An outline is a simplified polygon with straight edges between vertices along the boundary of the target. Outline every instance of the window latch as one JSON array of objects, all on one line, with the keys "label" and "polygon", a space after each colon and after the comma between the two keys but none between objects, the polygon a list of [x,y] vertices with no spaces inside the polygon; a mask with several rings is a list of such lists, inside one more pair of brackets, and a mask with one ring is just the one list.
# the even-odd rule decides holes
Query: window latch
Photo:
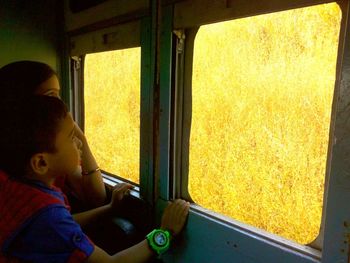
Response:
[{"label": "window latch", "polygon": [[73,66],[75,71],[78,71],[80,69],[81,65],[81,58],[76,56],[74,56],[70,58],[73,60]]},{"label": "window latch", "polygon": [[178,54],[182,54],[184,50],[185,40],[185,34],[184,29],[176,29],[178,30],[173,30],[173,32],[177,38],[176,50]]}]

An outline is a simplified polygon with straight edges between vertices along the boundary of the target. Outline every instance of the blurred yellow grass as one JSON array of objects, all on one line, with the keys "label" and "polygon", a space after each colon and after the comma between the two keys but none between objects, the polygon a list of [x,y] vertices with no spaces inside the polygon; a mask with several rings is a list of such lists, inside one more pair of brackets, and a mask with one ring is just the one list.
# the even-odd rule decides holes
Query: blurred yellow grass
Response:
[{"label": "blurred yellow grass", "polygon": [[195,202],[205,207],[252,225],[301,243],[311,242],[318,234],[322,210],[325,172],[329,135],[330,117],[334,86],[339,30],[341,14],[338,4],[329,4],[294,10],[224,22],[201,27],[196,36],[194,52],[192,91],[193,105],[190,150],[189,192]]},{"label": "blurred yellow grass", "polygon": [[[331,107],[334,86],[339,28],[341,12],[337,4],[323,5],[225,22],[201,27],[195,41],[193,77],[193,106],[190,145],[190,156],[189,191],[193,199],[200,205],[252,225],[301,243],[307,243],[317,236],[322,210],[324,181]],[[85,130],[94,154],[103,169],[139,183],[140,48],[87,55],[85,70]]]},{"label": "blurred yellow grass", "polygon": [[131,181],[139,183],[139,164],[140,134],[140,72],[141,48],[131,48],[109,52],[104,52],[87,55],[85,59],[84,77],[85,121],[85,133],[89,141],[90,146],[101,168],[109,172],[123,177]]}]

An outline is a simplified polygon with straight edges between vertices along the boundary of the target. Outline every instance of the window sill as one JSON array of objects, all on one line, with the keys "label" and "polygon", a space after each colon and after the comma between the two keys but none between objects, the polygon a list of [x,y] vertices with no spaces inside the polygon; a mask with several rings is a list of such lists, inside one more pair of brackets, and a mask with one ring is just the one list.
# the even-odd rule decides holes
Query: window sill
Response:
[{"label": "window sill", "polygon": [[[107,173],[102,173],[103,180],[106,185],[110,187],[115,187],[117,184],[126,183],[126,182],[122,180],[106,174]],[[140,198],[140,187],[134,185],[134,187],[131,191],[130,189],[130,195],[137,198]]]},{"label": "window sill", "polygon": [[235,230],[241,233],[244,233],[248,236],[253,237],[271,245],[282,248],[286,251],[291,251],[295,253],[300,254],[312,258],[316,260],[321,261],[322,256],[322,252],[319,250],[311,247],[307,245],[300,244],[282,237],[243,223],[231,218],[217,213],[192,203],[190,207],[190,212],[197,215],[197,216],[205,218],[211,221],[227,227],[231,229],[237,229]]}]

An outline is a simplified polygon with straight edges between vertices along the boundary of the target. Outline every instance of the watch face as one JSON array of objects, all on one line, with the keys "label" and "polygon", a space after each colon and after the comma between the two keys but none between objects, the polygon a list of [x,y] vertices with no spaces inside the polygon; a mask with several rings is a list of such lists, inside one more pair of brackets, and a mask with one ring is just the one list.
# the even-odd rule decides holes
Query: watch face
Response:
[{"label": "watch face", "polygon": [[166,244],[167,240],[167,238],[164,233],[160,232],[159,232],[155,234],[154,239],[155,243],[160,246],[164,246]]}]

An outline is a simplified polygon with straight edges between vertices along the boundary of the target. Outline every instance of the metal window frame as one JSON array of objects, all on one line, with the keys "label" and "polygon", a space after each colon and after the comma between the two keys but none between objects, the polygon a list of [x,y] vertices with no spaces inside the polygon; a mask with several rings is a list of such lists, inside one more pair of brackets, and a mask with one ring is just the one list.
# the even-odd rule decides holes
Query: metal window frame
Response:
[{"label": "metal window frame", "polygon": [[[284,248],[294,255],[289,258],[285,257],[286,262],[301,262],[302,258],[306,262],[347,262],[348,258],[350,239],[346,238],[350,235],[350,225],[346,219],[350,216],[349,208],[342,213],[342,219],[335,215],[339,213],[336,207],[339,202],[339,187],[335,187],[338,191],[332,190],[338,176],[332,173],[332,167],[336,167],[334,159],[337,145],[334,145],[334,134],[338,139],[336,126],[339,114],[338,97],[343,97],[343,93],[347,94],[345,89],[350,89],[350,77],[347,73],[348,69],[343,65],[350,65],[350,59],[347,50],[344,51],[344,47],[349,45],[350,40],[347,33],[348,27],[349,1],[337,1],[342,11],[342,19],[339,40],[336,79],[331,122],[325,183],[324,204],[320,234],[313,245],[316,249],[296,243],[258,229],[253,228],[200,207],[193,204],[191,210],[196,221],[207,219],[207,224],[212,224],[215,229],[217,224],[223,225],[227,230],[234,226],[247,233],[245,237],[252,236],[261,238],[261,245],[269,243],[273,246],[281,247],[281,251],[276,250],[273,254],[283,254]],[[174,18],[174,28],[186,28],[186,45],[185,54],[177,57],[176,72],[177,85],[175,87],[173,102],[175,104],[173,113],[174,125],[172,144],[174,148],[172,152],[175,161],[171,169],[175,183],[172,192],[174,197],[183,197],[191,200],[187,189],[188,183],[188,149],[191,120],[190,114],[183,114],[187,110],[191,110],[191,93],[183,87],[191,83],[192,65],[193,43],[198,26],[221,21],[261,14],[326,3],[335,2],[335,1],[252,1],[260,3],[253,3],[245,1],[235,1],[231,0],[223,1],[199,1],[184,1],[175,5]],[[337,128],[350,137],[350,133],[343,129],[347,120],[343,120],[342,127],[340,123]],[[254,257],[261,260],[269,258],[259,253],[252,253],[260,256]],[[350,110],[346,109],[348,104],[343,103],[343,110],[350,114]],[[177,70],[178,68],[186,69],[183,76]],[[343,191],[341,195],[350,197],[350,192]],[[182,251],[183,256],[190,258],[190,254]],[[350,186],[350,178],[346,178],[346,183]],[[277,262],[272,258],[264,262]],[[345,151],[336,154],[343,157]],[[349,83],[344,81],[340,82],[340,78],[345,80],[349,79]],[[206,9],[211,9],[210,14],[206,13]],[[185,63],[180,56],[185,56]],[[337,237],[336,239],[333,234],[335,230]],[[336,220],[337,226],[333,225]],[[194,11],[197,15],[193,16]],[[334,261],[336,257],[338,261]],[[321,255],[322,246],[323,250]]]},{"label": "metal window frame", "polygon": [[[120,24],[90,32],[85,32],[80,35],[75,35],[70,38],[71,74],[72,78],[71,83],[70,95],[74,118],[84,131],[84,65],[85,55],[102,51],[120,50],[125,48],[136,47],[141,47],[141,58],[140,65],[141,69],[140,88],[141,97],[140,106],[140,166],[139,170],[140,182],[138,187],[139,195],[149,202],[153,201],[153,157],[153,143],[152,130],[153,114],[152,110],[153,104],[153,85],[151,75],[152,69],[151,52],[150,54],[151,42],[149,34],[150,30],[150,17],[143,17],[138,20]],[[111,174],[103,170],[104,181],[110,183]],[[117,175],[112,174],[116,181],[130,182],[125,179]],[[106,41],[106,36],[109,36],[110,42]],[[127,40],[129,35],[133,37]]]}]

